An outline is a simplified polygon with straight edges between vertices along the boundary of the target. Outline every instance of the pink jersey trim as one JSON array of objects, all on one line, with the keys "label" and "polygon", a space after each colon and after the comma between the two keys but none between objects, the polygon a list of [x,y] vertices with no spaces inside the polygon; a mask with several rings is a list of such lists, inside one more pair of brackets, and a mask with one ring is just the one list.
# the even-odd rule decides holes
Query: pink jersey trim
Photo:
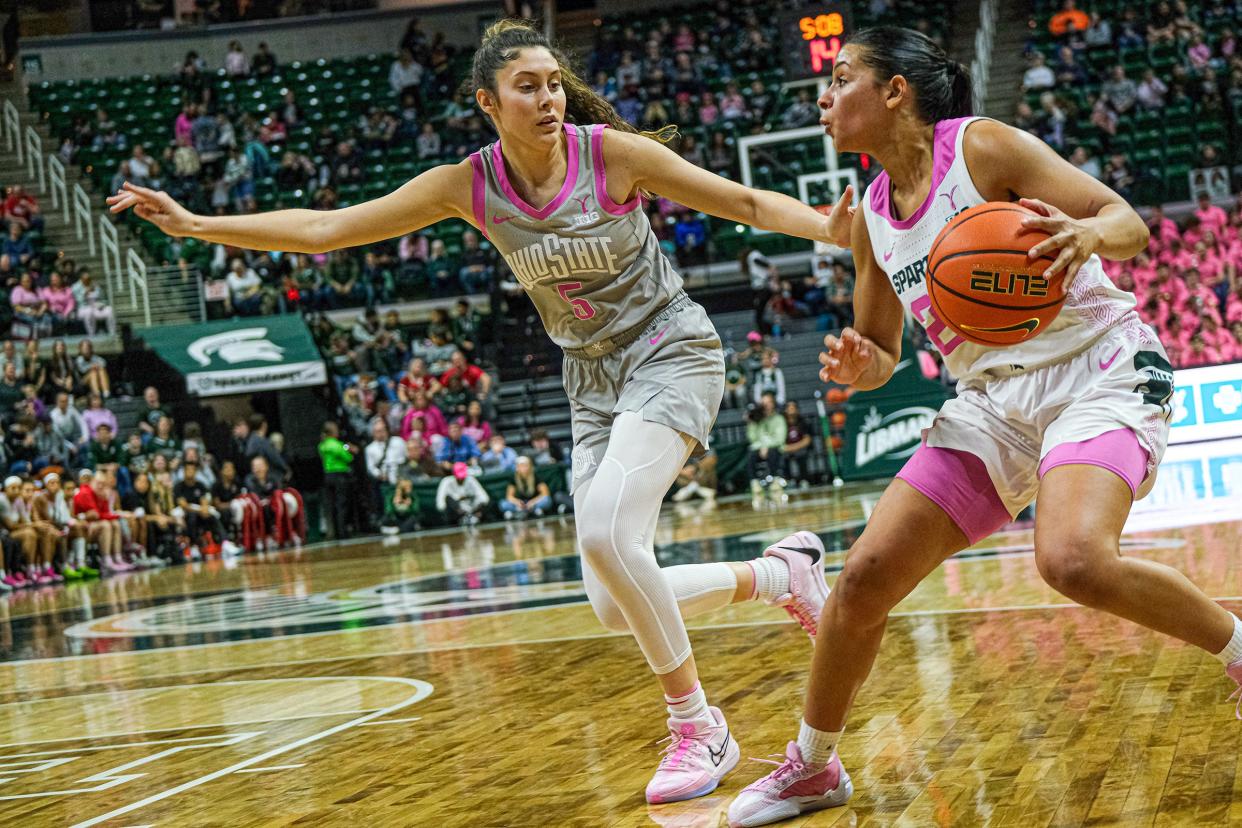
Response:
[{"label": "pink jersey trim", "polygon": [[1012,519],[1000,497],[982,460],[968,452],[922,444],[896,475],[940,507],[965,536],[969,544],[973,545],[997,531]]},{"label": "pink jersey trim", "polygon": [[601,207],[608,213],[612,215],[624,215],[638,208],[640,204],[640,197],[637,195],[629,201],[623,204],[618,204],[612,200],[608,194],[606,183],[605,168],[602,143],[604,130],[608,128],[608,124],[597,124],[592,127],[591,146],[596,196]]},{"label": "pink jersey trim", "polygon": [[484,236],[490,240],[490,236],[487,229],[485,206],[486,178],[485,170],[481,156],[481,151],[476,151],[469,156],[472,167],[472,210],[478,227]]},{"label": "pink jersey trim", "polygon": [[1052,449],[1040,464],[1039,475],[1041,479],[1051,469],[1059,466],[1072,464],[1093,465],[1113,472],[1121,478],[1135,496],[1147,473],[1148,454],[1135,433],[1127,428],[1118,428],[1084,441],[1061,444]]},{"label": "pink jersey trim", "polygon": [[921,206],[910,216],[902,221],[892,218],[891,199],[891,183],[887,172],[882,172],[873,183],[870,188],[872,210],[887,221],[894,229],[907,230],[913,227],[925,214],[934,200],[941,184],[956,159],[956,139],[962,124],[970,118],[959,118],[939,121],[934,128],[933,153],[933,172],[932,183],[927,196]]},{"label": "pink jersey trim", "polygon": [[567,138],[567,173],[561,189],[556,197],[541,209],[537,209],[531,206],[517,193],[508,180],[502,149],[500,140],[496,142],[493,158],[499,185],[507,197],[526,214],[538,220],[545,219],[564,203],[575,187],[579,171],[579,147],[575,126],[565,122],[564,127]]}]

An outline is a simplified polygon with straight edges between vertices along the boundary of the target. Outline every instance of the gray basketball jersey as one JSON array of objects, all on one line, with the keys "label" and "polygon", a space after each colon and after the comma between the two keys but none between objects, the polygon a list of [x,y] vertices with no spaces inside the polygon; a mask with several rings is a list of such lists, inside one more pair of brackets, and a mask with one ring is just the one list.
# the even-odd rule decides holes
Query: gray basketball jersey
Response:
[{"label": "gray basketball jersey", "polygon": [[470,156],[473,169],[472,207],[476,223],[502,256],[532,300],[550,337],[562,348],[578,348],[621,334],[645,321],[682,290],[682,279],[662,253],[637,196],[626,204],[615,204],[607,194],[602,148],[604,125],[575,126],[565,123],[568,174],[558,195],[542,209],[531,208],[510,185],[499,140]]}]

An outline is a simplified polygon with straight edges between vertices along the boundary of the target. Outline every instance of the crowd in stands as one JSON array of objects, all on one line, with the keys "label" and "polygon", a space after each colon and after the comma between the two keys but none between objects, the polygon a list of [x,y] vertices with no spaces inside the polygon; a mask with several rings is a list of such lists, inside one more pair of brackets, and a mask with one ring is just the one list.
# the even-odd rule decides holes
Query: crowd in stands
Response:
[{"label": "crowd in stands", "polygon": [[183,26],[237,23],[376,8],[376,0],[138,0],[127,5],[127,15],[101,27],[96,23],[96,31],[114,28],[157,28],[166,29]]},{"label": "crowd in stands", "polygon": [[3,202],[0,206],[0,231],[4,232],[0,246],[0,276],[9,301],[0,305],[0,329],[17,338],[28,339],[58,335],[85,335],[90,337],[99,332],[114,336],[116,332],[115,318],[103,290],[95,281],[89,267],[77,265],[73,259],[52,254],[45,243],[43,218],[38,200],[17,183],[5,189]]},{"label": "crowd in stands", "polygon": [[1136,293],[1142,318],[1156,327],[1174,367],[1194,367],[1242,360],[1242,278],[1238,278],[1242,262],[1242,194],[1237,195],[1229,213],[1202,195],[1195,210],[1181,225],[1169,218],[1160,207],[1153,208],[1149,221],[1150,235],[1148,250],[1125,262],[1105,262],[1106,270],[1120,288]]},{"label": "crowd in stands", "polygon": [[[72,128],[60,137],[60,160],[72,164],[85,150],[123,152],[108,185],[113,192],[125,181],[167,191],[195,213],[229,214],[284,207],[336,208],[395,188],[399,182],[383,175],[383,162],[393,148],[416,148],[416,159],[427,164],[456,162],[495,137],[471,97],[459,91],[461,60],[442,34],[427,36],[414,19],[405,32],[389,71],[387,88],[377,91],[368,108],[347,126],[315,125],[306,108],[324,106],[316,97],[304,102],[288,87],[279,105],[257,112],[221,100],[220,87],[250,78],[273,79],[279,70],[276,56],[264,42],[250,55],[238,40],[231,43],[218,72],[209,71],[205,57],[190,51],[171,83],[159,93],[180,98],[180,110],[157,145],[132,144],[105,104],[75,116]],[[472,229],[447,237],[435,229],[360,248],[313,256],[242,250],[171,238],[156,254],[165,263],[199,267],[207,278],[226,281],[225,315],[319,310],[470,293],[489,293],[505,269],[489,242]]]},{"label": "crowd in stands", "polygon": [[[364,310],[349,329],[338,328],[327,315],[315,315],[310,328],[325,358],[340,401],[339,420],[325,424],[319,449],[325,472],[325,514],[332,519],[327,531],[334,537],[381,527],[390,533],[410,531],[420,525],[419,504],[413,496],[413,483],[438,482],[436,506],[441,521],[474,525],[489,507],[490,498],[474,477],[486,474],[512,475],[511,493],[496,506],[507,519],[568,511],[569,500],[530,477],[534,467],[562,462],[565,455],[540,432],[533,432],[528,455],[519,456],[494,425],[496,386],[493,376],[478,364],[488,344],[488,327],[483,316],[462,298],[451,309],[435,310],[425,332],[402,324],[395,310],[382,317],[373,309]],[[363,500],[355,496],[360,489],[368,494]]]},{"label": "crowd in stands", "polygon": [[35,339],[20,348],[9,338],[0,349],[0,428],[0,466],[7,476],[0,500],[0,539],[4,552],[0,591],[202,558],[301,543],[306,536],[305,511],[299,492],[289,485],[290,465],[281,452],[279,435],[269,435],[262,415],[236,421],[228,450],[218,457],[209,452],[197,422],[178,427],[155,387],[146,388],[132,428],[123,429],[110,405],[116,400],[106,361],[93,353],[90,339],[82,339],[77,356],[70,356],[63,340],[56,340],[49,356],[41,359]]},{"label": "crowd in stands", "polygon": [[1144,204],[1183,199],[1190,171],[1223,169],[1224,187],[1242,188],[1242,51],[1238,50],[1237,30],[1242,18],[1236,4],[1223,0],[1156,2],[1129,5],[1115,15],[1087,14],[1072,0],[1062,0],[1061,9],[1044,21],[1034,19],[1022,87],[1026,94],[1016,107],[1015,124],[1040,136],[1081,168],[1104,181],[1129,200]]}]

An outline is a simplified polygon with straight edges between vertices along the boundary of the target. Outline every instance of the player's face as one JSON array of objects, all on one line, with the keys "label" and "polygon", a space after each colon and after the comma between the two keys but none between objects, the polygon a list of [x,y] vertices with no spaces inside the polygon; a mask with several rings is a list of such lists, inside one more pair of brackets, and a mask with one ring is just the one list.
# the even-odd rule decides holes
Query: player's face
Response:
[{"label": "player's face", "polygon": [[509,136],[525,141],[558,140],[564,119],[566,102],[559,63],[546,48],[527,48],[520,51],[517,58],[505,64],[496,76],[496,97],[490,98],[491,108],[487,102],[482,102],[483,107],[492,117],[502,137]]},{"label": "player's face", "polygon": [[821,110],[820,122],[831,137],[838,152],[866,152],[871,145],[870,136],[884,120],[887,113],[882,94],[885,88],[876,84],[872,71],[865,65],[856,51],[847,46],[842,49],[834,66],[832,80],[828,90],[817,99]]}]

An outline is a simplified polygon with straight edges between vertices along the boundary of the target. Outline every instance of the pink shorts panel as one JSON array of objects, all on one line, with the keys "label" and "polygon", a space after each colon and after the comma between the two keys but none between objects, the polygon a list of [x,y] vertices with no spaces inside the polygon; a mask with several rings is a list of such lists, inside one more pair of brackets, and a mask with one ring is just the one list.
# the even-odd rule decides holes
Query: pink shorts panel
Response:
[{"label": "pink shorts panel", "polygon": [[1051,469],[1061,465],[1080,464],[1097,466],[1115,472],[1129,487],[1134,496],[1147,474],[1148,453],[1132,430],[1125,428],[1118,428],[1081,442],[1065,443],[1055,446],[1045,457],[1039,467],[1040,479]]},{"label": "pink shorts panel", "polygon": [[939,506],[958,527],[971,545],[992,534],[1010,521],[1011,517],[999,495],[982,460],[969,452],[939,447],[931,447],[924,444],[920,446],[896,476],[906,482]]}]

